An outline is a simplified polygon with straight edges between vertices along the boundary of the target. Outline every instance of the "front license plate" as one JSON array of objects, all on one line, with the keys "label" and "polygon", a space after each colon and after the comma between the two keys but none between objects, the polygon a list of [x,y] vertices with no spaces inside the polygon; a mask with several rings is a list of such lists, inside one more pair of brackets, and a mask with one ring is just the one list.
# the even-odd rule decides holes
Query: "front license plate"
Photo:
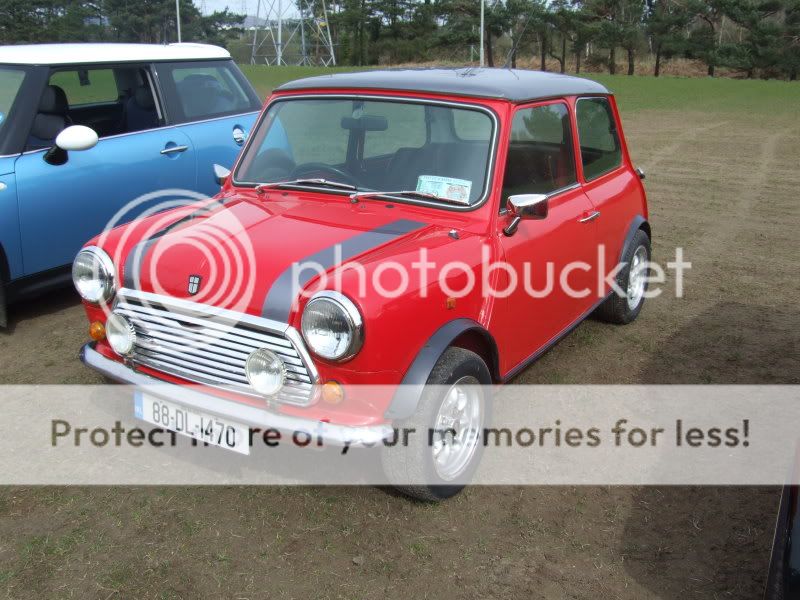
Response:
[{"label": "front license plate", "polygon": [[134,412],[136,418],[158,426],[192,438],[198,441],[217,446],[245,455],[250,455],[250,447],[248,442],[249,430],[247,426],[224,419],[216,416],[194,411],[176,403],[147,395],[140,392],[135,392],[134,401]]}]

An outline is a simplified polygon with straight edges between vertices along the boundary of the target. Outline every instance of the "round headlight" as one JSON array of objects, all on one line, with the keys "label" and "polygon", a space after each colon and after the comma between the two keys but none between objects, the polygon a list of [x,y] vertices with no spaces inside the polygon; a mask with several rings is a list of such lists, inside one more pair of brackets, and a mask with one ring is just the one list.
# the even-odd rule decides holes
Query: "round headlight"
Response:
[{"label": "round headlight", "polygon": [[96,304],[109,301],[115,293],[115,271],[113,263],[109,256],[100,248],[90,246],[80,251],[73,262],[72,275],[74,285],[80,296],[86,301]]},{"label": "round headlight", "polygon": [[283,386],[286,375],[286,369],[282,360],[273,352],[266,349],[262,348],[254,351],[250,354],[246,362],[246,376],[251,385],[258,393],[267,396],[271,396],[279,392]]},{"label": "round headlight", "polygon": [[355,304],[340,293],[331,291],[318,292],[308,303],[302,315],[301,326],[303,336],[310,349],[321,358],[338,361],[346,360],[354,356],[360,349],[363,343],[363,320]]},{"label": "round headlight", "polygon": [[136,332],[134,327],[130,321],[125,317],[117,313],[111,313],[106,323],[106,337],[110,345],[115,352],[122,356],[129,356],[133,351],[136,340]]}]

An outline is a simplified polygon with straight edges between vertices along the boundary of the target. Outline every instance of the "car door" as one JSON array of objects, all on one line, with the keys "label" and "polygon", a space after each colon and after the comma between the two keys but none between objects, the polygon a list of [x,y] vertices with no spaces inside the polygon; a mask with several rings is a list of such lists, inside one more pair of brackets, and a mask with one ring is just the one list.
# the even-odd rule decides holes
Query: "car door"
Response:
[{"label": "car door", "polygon": [[[517,108],[513,116],[503,186],[498,236],[507,263],[517,274],[517,283],[503,301],[499,329],[505,338],[503,363],[504,371],[508,372],[556,339],[558,335],[579,319],[596,301],[593,279],[596,267],[596,237],[592,205],[577,181],[570,112],[566,102],[558,101]],[[547,194],[548,214],[542,220],[524,219],[510,236],[502,231],[510,224],[510,217],[505,212],[507,197],[518,194]]]},{"label": "car door", "polygon": [[226,168],[231,169],[246,138],[252,128],[261,106],[261,102],[250,84],[234,63],[229,60],[191,61],[175,63],[160,63],[156,65],[160,85],[165,97],[169,117],[192,141],[196,153],[198,169],[197,190],[210,195],[216,193],[220,189],[213,176],[213,164],[219,164]]},{"label": "car door", "polygon": [[[50,83],[63,91],[69,104],[64,125],[79,124],[82,118],[94,120],[90,124],[104,123],[98,144],[89,150],[70,152],[66,164],[52,165],[44,160],[46,149],[29,150],[17,158],[15,167],[19,208],[19,222],[24,274],[28,275],[70,264],[78,250],[87,240],[104,230],[117,213],[144,195],[163,190],[188,189],[196,188],[196,165],[191,139],[177,127],[164,126],[163,112],[147,65],[126,65],[117,69],[108,66],[59,68],[51,74]],[[147,101],[148,110],[154,111],[155,119],[149,122],[126,117],[117,124],[112,123],[113,115],[133,114],[136,90],[131,89],[129,95],[112,83],[127,77]],[[135,203],[125,214],[121,222],[128,221],[159,201],[154,199],[144,203]],[[173,191],[160,200],[178,198]],[[145,130],[129,131],[137,127],[151,127]],[[126,103],[125,107],[112,105]]]},{"label": "car door", "polygon": [[580,168],[586,193],[599,215],[596,221],[598,240],[602,245],[604,255],[605,275],[613,270],[619,259],[626,234],[640,204],[640,183],[636,174],[625,165],[624,149],[616,115],[610,98],[602,96],[578,98],[576,102],[575,112],[580,151]]}]

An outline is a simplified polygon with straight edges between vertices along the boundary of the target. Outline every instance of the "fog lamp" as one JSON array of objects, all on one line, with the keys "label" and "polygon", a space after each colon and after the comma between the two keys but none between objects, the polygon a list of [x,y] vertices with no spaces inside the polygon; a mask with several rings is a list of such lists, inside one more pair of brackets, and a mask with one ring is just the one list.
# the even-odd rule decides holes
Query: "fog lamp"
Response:
[{"label": "fog lamp", "polygon": [[118,313],[111,313],[106,324],[106,335],[111,348],[118,354],[122,356],[127,356],[133,353],[134,346],[136,341],[136,332],[132,323],[125,317]]},{"label": "fog lamp", "polygon": [[262,395],[269,396],[277,394],[283,386],[286,375],[286,369],[282,360],[273,352],[262,347],[252,352],[247,359],[245,368],[247,379],[255,391]]}]

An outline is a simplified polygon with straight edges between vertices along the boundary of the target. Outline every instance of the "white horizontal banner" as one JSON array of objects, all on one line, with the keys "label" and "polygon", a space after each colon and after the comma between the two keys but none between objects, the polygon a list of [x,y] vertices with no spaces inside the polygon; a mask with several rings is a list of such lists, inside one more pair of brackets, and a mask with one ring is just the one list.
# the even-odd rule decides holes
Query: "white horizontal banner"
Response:
[{"label": "white horizontal banner", "polygon": [[[383,424],[379,418],[364,429],[366,413],[349,410],[347,401],[380,417],[396,390],[384,387],[345,388],[342,404],[328,408],[322,401],[309,408],[277,408],[260,399],[224,400],[193,387],[155,386],[146,389],[111,385],[103,386],[0,386],[0,485],[99,485],[384,484],[429,485],[467,476],[472,484],[557,485],[775,485],[797,480],[795,465],[800,437],[800,386],[510,386],[490,388],[427,388],[429,426],[420,417]],[[476,472],[462,465],[483,454]],[[303,417],[325,413],[333,424]]]}]

